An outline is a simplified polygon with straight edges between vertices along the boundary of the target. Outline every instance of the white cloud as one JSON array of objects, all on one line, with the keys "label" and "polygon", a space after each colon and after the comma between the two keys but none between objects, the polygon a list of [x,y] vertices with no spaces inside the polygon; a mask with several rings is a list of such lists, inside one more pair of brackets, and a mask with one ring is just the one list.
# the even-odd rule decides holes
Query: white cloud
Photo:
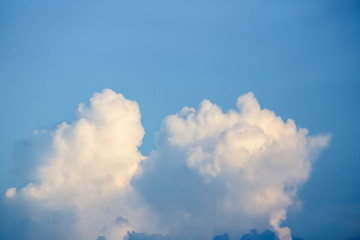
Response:
[{"label": "white cloud", "polygon": [[[101,234],[115,238],[124,235],[135,227],[142,226],[141,214],[147,211],[139,201],[130,184],[130,180],[139,170],[139,164],[144,158],[137,148],[142,144],[144,132],[140,119],[141,115],[137,103],[124,98],[121,94],[117,94],[111,90],[107,89],[100,93],[95,93],[90,100],[90,106],[79,105],[77,120],[70,124],[66,123],[59,124],[54,131],[34,131],[32,142],[36,142],[43,135],[50,135],[52,140],[50,149],[42,149],[45,158],[40,165],[35,168],[34,181],[20,190],[21,197],[32,204],[38,206],[36,218],[42,219],[46,214],[61,210],[74,210],[75,219],[74,226],[77,236],[81,239],[94,239]],[[17,192],[12,188],[7,191],[6,196],[11,197]],[[117,224],[116,219],[127,218],[128,222]]]},{"label": "white cloud", "polygon": [[[178,221],[179,226],[189,224],[196,225],[200,232],[204,232],[205,227],[210,234],[214,234],[214,229],[225,229],[233,235],[241,230],[245,231],[252,228],[264,228],[271,226],[277,233],[281,240],[291,239],[289,228],[282,228],[278,225],[286,218],[286,211],[288,207],[296,203],[296,194],[298,187],[308,179],[311,168],[311,158],[313,153],[326,146],[329,140],[328,136],[308,137],[307,129],[298,129],[293,120],[284,121],[273,112],[266,109],[261,109],[252,92],[238,98],[237,104],[238,110],[231,110],[225,113],[216,105],[207,100],[203,101],[197,110],[186,107],[179,113],[167,117],[163,122],[161,131],[158,137],[158,150],[151,155],[149,159],[148,176],[143,176],[145,183],[141,183],[141,178],[136,182],[142,192],[142,184],[150,189],[160,182],[174,182],[174,189],[166,189],[167,193],[157,199],[161,204],[154,202],[152,194],[145,192],[144,196],[153,202],[154,206],[161,209],[169,204],[170,210],[175,209],[176,220],[167,220],[172,223]],[[202,177],[202,182],[192,173],[187,172],[186,167],[196,172]],[[217,193],[212,195],[205,189],[209,187]],[[184,187],[181,183],[186,178],[189,185]],[[183,202],[189,202],[195,206],[189,207]],[[173,204],[179,197],[181,200],[179,204]],[[186,194],[186,199],[182,198],[181,193]],[[163,165],[171,165],[162,170]],[[167,216],[169,208],[165,210]],[[238,223],[233,225],[230,221]],[[172,172],[166,175],[168,171]]]},{"label": "white cloud", "polygon": [[17,192],[15,187],[11,187],[13,188],[10,188],[6,191],[5,196],[8,198],[13,198],[16,194]]},{"label": "white cloud", "polygon": [[[215,235],[227,232],[232,236],[238,236],[252,228],[264,229],[271,226],[282,240],[291,239],[290,230],[279,226],[286,217],[286,209],[296,203],[297,188],[308,179],[311,168],[311,159],[330,141],[328,136],[309,137],[307,129],[298,129],[292,119],[284,122],[271,111],[261,108],[252,93],[241,96],[237,102],[238,110],[231,110],[225,113],[219,107],[207,100],[203,101],[197,110],[186,107],[179,113],[165,118],[157,141],[158,148],[145,158],[138,150],[144,135],[139,108],[136,102],[125,99],[122,95],[107,89],[100,93],[95,93],[88,107],[80,103],[77,120],[70,124],[62,123],[53,131],[46,130],[35,131],[31,141],[37,150],[28,151],[33,156],[42,160],[35,160],[31,176],[32,183],[21,189],[10,188],[6,193],[7,201],[20,202],[24,206],[29,206],[26,211],[33,225],[49,224],[55,235],[61,232],[61,239],[95,239],[101,235],[110,240],[128,236],[127,231],[154,233],[167,233],[169,238],[176,239],[188,238],[189,234],[195,239],[210,239]],[[49,138],[52,144],[39,144]]]}]

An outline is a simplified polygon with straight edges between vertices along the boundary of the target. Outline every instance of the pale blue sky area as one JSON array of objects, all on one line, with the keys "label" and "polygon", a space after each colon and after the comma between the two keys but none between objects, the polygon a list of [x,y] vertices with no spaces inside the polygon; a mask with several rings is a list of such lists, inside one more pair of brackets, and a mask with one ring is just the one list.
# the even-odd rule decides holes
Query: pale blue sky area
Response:
[{"label": "pale blue sky area", "polygon": [[225,109],[234,108],[237,97],[249,91],[253,91],[261,106],[272,110],[284,119],[293,118],[298,126],[307,128],[311,135],[329,132],[332,136],[331,144],[314,163],[312,176],[300,192],[300,198],[303,202],[303,211],[290,211],[286,224],[291,227],[294,235],[308,240],[323,239],[346,239],[360,234],[360,1],[352,1],[141,1],[10,1],[0,0],[0,192],[4,192],[8,187],[24,185],[11,174],[13,145],[16,141],[29,138],[33,130],[40,127],[51,127],[63,121],[71,122],[75,117],[76,106],[81,102],[87,102],[94,92],[110,88],[139,103],[146,134],[140,151],[145,155],[155,148],[154,139],[163,117],[177,112],[184,106],[197,107],[205,97]]}]

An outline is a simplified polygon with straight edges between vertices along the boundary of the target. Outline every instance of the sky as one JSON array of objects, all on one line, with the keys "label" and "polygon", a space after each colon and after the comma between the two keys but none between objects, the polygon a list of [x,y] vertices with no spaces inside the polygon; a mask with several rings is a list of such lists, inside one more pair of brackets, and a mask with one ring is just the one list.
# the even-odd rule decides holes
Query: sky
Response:
[{"label": "sky", "polygon": [[234,240],[253,229],[263,233],[268,228],[282,240],[293,236],[308,240],[323,239],[345,239],[360,236],[360,67],[360,3],[356,1],[176,1],[60,1],[15,1],[1,0],[0,5],[0,196],[1,235],[11,239],[95,239],[100,235],[109,240],[125,236],[129,239],[208,239],[226,233]]}]

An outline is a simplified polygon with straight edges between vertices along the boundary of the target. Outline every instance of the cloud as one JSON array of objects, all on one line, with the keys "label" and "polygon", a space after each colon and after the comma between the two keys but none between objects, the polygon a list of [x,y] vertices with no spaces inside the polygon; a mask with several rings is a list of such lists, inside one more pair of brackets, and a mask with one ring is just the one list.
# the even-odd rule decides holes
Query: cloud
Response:
[{"label": "cloud", "polygon": [[[78,119],[70,124],[64,122],[60,124],[52,131],[47,130],[35,131],[33,137],[27,142],[27,146],[37,146],[34,148],[26,149],[25,153],[32,153],[30,157],[23,159],[33,161],[33,156],[41,156],[42,160],[36,160],[37,165],[32,171],[31,183],[21,189],[10,188],[6,193],[7,201],[12,198],[14,202],[21,201],[22,211],[28,212],[28,226],[41,226],[50,218],[64,229],[65,235],[60,239],[95,239],[100,235],[104,235],[110,239],[124,235],[134,227],[142,227],[146,224],[141,218],[141,214],[146,214],[147,210],[141,207],[145,204],[139,203],[130,183],[131,178],[139,171],[139,164],[144,158],[138,150],[145,132],[140,121],[141,115],[137,103],[126,99],[121,95],[107,89],[100,93],[95,93],[90,100],[90,105],[79,104]],[[50,143],[45,144],[41,150],[39,143],[44,139],[51,139]],[[19,155],[15,154],[17,166],[21,165]],[[69,212],[66,217],[56,215],[63,212]],[[25,166],[32,165],[25,162]]]},{"label": "cloud", "polygon": [[260,234],[255,230],[251,230],[250,233],[248,233],[242,236],[240,240],[275,240],[276,238],[275,234],[272,232],[268,230],[267,230]]},{"label": "cloud", "polygon": [[[278,240],[278,238],[275,234],[275,233],[269,230],[266,230],[262,233],[258,233],[256,229],[252,230],[248,233],[244,234],[240,239],[241,240]],[[168,240],[172,239],[167,236],[160,234],[153,234],[139,233],[132,231],[133,232],[128,232],[128,235],[123,239],[128,240]],[[212,240],[231,240],[228,234],[224,233],[225,234],[215,236]],[[190,235],[189,233],[187,237],[186,235],[186,239],[192,239],[191,233]],[[304,239],[293,237],[293,240],[302,240]],[[352,238],[354,239],[348,239],[350,240],[354,240],[358,238]]]},{"label": "cloud", "polygon": [[[243,235],[240,239],[241,240],[278,240],[278,238],[273,232],[269,230],[266,230],[262,233],[260,234],[256,231],[258,230],[251,230],[250,232]],[[294,237],[291,239],[296,240],[302,240],[304,239]]]},{"label": "cloud", "polygon": [[203,101],[198,109],[184,107],[179,113],[165,118],[157,138],[157,149],[146,158],[138,150],[144,135],[138,103],[108,89],[91,97],[89,106],[79,104],[78,118],[72,123],[61,123],[54,129],[35,130],[31,140],[18,142],[14,155],[15,165],[14,172],[31,182],[21,189],[9,188],[2,197],[0,206],[5,212],[1,219],[1,235],[9,237],[19,233],[22,239],[46,238],[59,239],[181,239],[210,239],[225,232],[234,240],[250,229],[264,229],[271,227],[281,240],[291,239],[290,230],[279,225],[286,219],[286,210],[298,202],[296,191],[309,177],[312,160],[329,141],[329,136],[309,137],[307,129],[298,129],[292,120],[284,121],[270,110],[261,109],[253,94],[249,93],[238,98],[237,109],[224,113],[221,108],[207,100]]},{"label": "cloud", "polygon": [[200,239],[209,239],[220,231],[229,233],[230,236],[240,237],[242,232],[255,228],[265,229],[271,226],[281,240],[291,239],[290,228],[280,226],[281,222],[286,219],[286,212],[289,207],[298,202],[296,195],[297,189],[309,178],[312,158],[319,150],[327,145],[329,140],[328,136],[309,137],[307,129],[298,129],[293,120],[284,121],[273,112],[266,109],[261,109],[253,94],[249,93],[237,98],[237,109],[224,113],[221,108],[207,100],[203,101],[198,109],[185,107],[177,114],[165,117],[157,141],[157,148],[143,164],[143,174],[133,181],[134,186],[153,207],[162,214],[163,224],[168,223],[180,240],[189,231]]},{"label": "cloud", "polygon": [[223,235],[219,235],[214,237],[213,240],[230,240],[229,236],[227,235],[229,234],[224,233]]},{"label": "cloud", "polygon": [[126,233],[128,234],[124,238],[124,240],[171,240],[168,237],[161,234],[152,234],[142,233],[138,233],[134,231]]}]

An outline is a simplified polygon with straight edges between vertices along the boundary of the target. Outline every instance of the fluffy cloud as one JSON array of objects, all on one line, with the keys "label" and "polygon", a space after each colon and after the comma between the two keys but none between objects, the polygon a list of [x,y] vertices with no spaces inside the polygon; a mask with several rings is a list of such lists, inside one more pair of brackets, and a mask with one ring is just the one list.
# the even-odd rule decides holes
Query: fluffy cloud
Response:
[{"label": "fluffy cloud", "polygon": [[[144,131],[140,119],[141,115],[137,103],[107,89],[91,97],[89,106],[79,105],[77,120],[70,124],[62,123],[53,130],[35,131],[31,140],[26,145],[26,151],[14,155],[16,162],[15,172],[32,182],[21,189],[9,188],[2,198],[1,208],[13,219],[7,222],[4,216],[0,221],[5,223],[1,230],[3,236],[11,236],[18,228],[22,229],[22,239],[46,238],[61,239],[95,239],[99,237],[105,239],[144,239],[147,235],[154,239],[189,239],[210,239],[214,236],[227,232],[231,238],[240,236],[249,229],[257,228],[264,229],[270,226],[281,240],[291,239],[290,230],[279,225],[286,217],[287,208],[297,203],[296,191],[308,179],[313,157],[330,141],[328,136],[309,137],[307,129],[298,129],[292,120],[284,121],[271,111],[261,108],[251,92],[238,98],[236,110],[231,110],[225,113],[216,105],[207,100],[203,101],[198,109],[184,107],[180,113],[166,117],[157,138],[157,149],[147,157],[142,156],[138,149],[142,142]],[[135,232],[145,232],[142,236]],[[22,150],[21,143],[17,148]],[[24,163],[24,159],[31,159]]]},{"label": "fluffy cloud", "polygon": [[297,203],[296,194],[298,187],[308,179],[311,168],[311,159],[317,151],[327,145],[330,137],[326,136],[309,137],[307,129],[298,129],[293,120],[284,121],[273,112],[266,109],[261,109],[252,92],[238,98],[237,105],[238,110],[231,110],[225,113],[216,105],[207,100],[203,101],[197,110],[185,107],[177,114],[169,116],[164,120],[158,138],[158,149],[150,155],[148,161],[144,163],[144,174],[134,181],[134,185],[147,201],[159,211],[163,213],[162,219],[176,226],[171,226],[180,237],[182,232],[190,232],[201,239],[209,239],[220,231],[227,231],[230,235],[239,237],[241,232],[254,228],[264,229],[271,226],[281,240],[291,239],[290,230],[286,227],[280,227],[280,223],[286,219],[286,212],[288,207]]},{"label": "fluffy cloud", "polygon": [[[25,202],[29,206],[30,218],[31,225],[41,225],[48,220],[49,216],[63,226],[65,233],[61,238],[66,239],[93,239],[102,234],[107,236],[111,239],[125,235],[132,227],[149,229],[151,225],[142,221],[141,215],[148,212],[138,200],[130,184],[130,180],[139,170],[139,164],[144,158],[137,148],[142,144],[144,132],[140,119],[141,115],[137,103],[126,99],[121,95],[107,89],[100,93],[95,93],[90,100],[90,106],[79,105],[77,120],[70,124],[64,123],[59,124],[54,131],[43,130],[35,132],[28,145],[35,146],[44,139],[50,139],[51,143],[33,155],[40,156],[42,160],[37,160],[31,178],[32,182],[17,192],[15,188],[11,188],[5,193],[8,200]],[[69,211],[69,216],[65,218],[57,218],[55,213]],[[17,160],[17,165],[21,165],[21,160]],[[25,152],[34,152],[33,148]]]}]

